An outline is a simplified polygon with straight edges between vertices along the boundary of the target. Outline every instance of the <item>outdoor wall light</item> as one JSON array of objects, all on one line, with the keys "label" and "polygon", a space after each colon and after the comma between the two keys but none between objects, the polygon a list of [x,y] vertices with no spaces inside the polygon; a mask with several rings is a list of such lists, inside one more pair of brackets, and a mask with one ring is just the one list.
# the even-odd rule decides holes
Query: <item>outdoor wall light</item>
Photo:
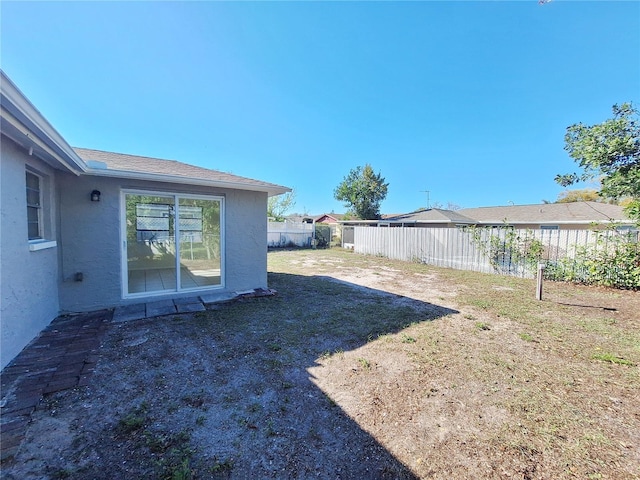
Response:
[{"label": "outdoor wall light", "polygon": [[100,198],[101,192],[97,190],[93,190],[91,193],[91,200],[92,202],[96,202],[100,201]]}]

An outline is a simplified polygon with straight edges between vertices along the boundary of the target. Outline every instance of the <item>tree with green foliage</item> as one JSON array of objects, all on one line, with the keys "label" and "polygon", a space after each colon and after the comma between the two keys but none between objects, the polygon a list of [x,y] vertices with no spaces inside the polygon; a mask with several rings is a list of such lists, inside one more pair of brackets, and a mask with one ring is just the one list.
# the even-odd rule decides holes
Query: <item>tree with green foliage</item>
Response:
[{"label": "tree with green foliage", "polygon": [[380,204],[386,197],[389,183],[385,183],[385,179],[378,173],[376,174],[370,165],[367,164],[363,167],[359,166],[351,170],[334,191],[334,198],[340,201],[344,202],[345,206],[356,216],[360,219],[370,220],[380,219]]},{"label": "tree with green foliage", "polygon": [[267,217],[272,218],[277,222],[281,222],[284,221],[284,215],[294,207],[295,203],[295,191],[291,191],[280,195],[269,197],[267,207]]},{"label": "tree with green foliage", "polygon": [[580,123],[569,126],[565,136],[565,149],[584,171],[580,174],[576,173],[557,175],[554,180],[562,186],[568,186],[583,181],[599,178],[601,182],[600,195],[607,198],[618,199],[628,197],[634,199],[625,211],[634,218],[640,220],[640,159],[640,123],[639,112],[630,102],[612,106],[613,117],[599,124],[588,126]]},{"label": "tree with green foliage", "polygon": [[604,198],[600,196],[598,190],[592,189],[576,189],[574,190],[567,190],[559,194],[555,203],[561,203],[584,202],[590,201],[595,202],[605,202]]}]

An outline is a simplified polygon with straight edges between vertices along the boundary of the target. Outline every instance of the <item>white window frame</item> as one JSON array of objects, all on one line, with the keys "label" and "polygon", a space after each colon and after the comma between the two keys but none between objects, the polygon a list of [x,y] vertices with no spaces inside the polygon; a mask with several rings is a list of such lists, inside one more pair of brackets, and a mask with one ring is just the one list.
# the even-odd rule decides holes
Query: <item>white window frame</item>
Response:
[{"label": "white window frame", "polygon": [[615,227],[615,230],[617,234],[622,236],[626,236],[629,241],[636,242],[640,241],[640,229],[633,225],[624,225]]},{"label": "white window frame", "polygon": [[558,234],[560,229],[559,225],[540,225],[540,231],[543,233],[547,232],[549,235],[554,234]]},{"label": "white window frame", "polygon": [[[27,209],[25,218],[27,223],[27,234],[28,246],[30,251],[37,251],[57,247],[57,241],[47,239],[46,236],[50,232],[48,226],[50,210],[45,200],[48,189],[47,179],[42,175],[27,166],[25,169],[25,198]],[[37,179],[38,183],[37,187],[38,197],[38,204],[29,204],[29,191],[37,191],[28,186],[27,179],[28,174]],[[29,208],[37,208],[37,223],[38,233],[37,237],[30,238]]]},{"label": "white window frame", "polygon": [[[196,293],[211,290],[222,290],[226,288],[226,245],[225,241],[226,233],[226,212],[225,197],[221,195],[207,195],[157,190],[129,189],[121,189],[121,195],[120,216],[121,258],[121,299],[128,299],[150,297],[165,297],[180,293],[191,292]],[[178,206],[179,198],[189,198],[209,200],[220,201],[220,285],[189,289],[181,288],[179,281],[175,290],[152,292],[128,293],[127,247],[126,198],[128,194],[139,195],[152,195],[164,197],[172,197],[174,201],[174,206]],[[176,275],[180,269],[180,242],[176,242]],[[174,235],[176,239],[180,238],[179,222],[175,222]]]},{"label": "white window frame", "polygon": [[[26,168],[25,175],[25,189],[27,205],[27,234],[29,242],[40,242],[44,240],[43,225],[43,217],[42,213],[43,207],[43,196],[42,192],[43,180],[41,176]],[[33,237],[30,236],[30,226],[34,222],[30,222],[29,213],[28,214],[30,208],[35,208],[37,213],[37,236]],[[29,183],[27,180],[30,175],[37,180],[37,190],[29,187]],[[38,199],[36,204],[29,203],[30,191],[38,193]]]}]

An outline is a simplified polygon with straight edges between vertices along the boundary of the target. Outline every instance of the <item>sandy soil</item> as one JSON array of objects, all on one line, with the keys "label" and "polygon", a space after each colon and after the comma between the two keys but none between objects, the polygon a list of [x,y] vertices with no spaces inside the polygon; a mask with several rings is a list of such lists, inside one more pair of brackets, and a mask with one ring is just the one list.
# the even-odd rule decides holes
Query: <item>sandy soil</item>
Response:
[{"label": "sandy soil", "polygon": [[[549,284],[546,303],[534,304],[521,295],[531,289],[531,281],[476,275],[472,283],[461,274],[369,257],[352,257],[343,252],[270,252],[270,285],[279,295],[215,306],[206,312],[155,318],[111,326],[101,350],[99,363],[89,386],[48,396],[35,413],[25,441],[14,461],[3,466],[2,475],[6,479],[219,478],[616,478],[640,478],[640,410],[638,293]],[[600,350],[620,354],[620,363],[595,361],[592,353]]]}]

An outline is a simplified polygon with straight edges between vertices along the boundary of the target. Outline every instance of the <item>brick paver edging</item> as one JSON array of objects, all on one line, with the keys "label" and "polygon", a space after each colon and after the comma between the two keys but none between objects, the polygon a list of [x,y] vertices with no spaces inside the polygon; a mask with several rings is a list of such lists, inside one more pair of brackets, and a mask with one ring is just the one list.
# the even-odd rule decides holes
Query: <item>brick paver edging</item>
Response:
[{"label": "brick paver edging", "polygon": [[44,395],[87,384],[89,377],[93,371],[98,357],[97,352],[108,325],[112,320],[113,310],[98,311],[58,317],[48,326],[8,365],[0,373],[1,392],[2,398],[0,402],[0,460],[4,461],[13,457],[24,437],[32,413]]}]

